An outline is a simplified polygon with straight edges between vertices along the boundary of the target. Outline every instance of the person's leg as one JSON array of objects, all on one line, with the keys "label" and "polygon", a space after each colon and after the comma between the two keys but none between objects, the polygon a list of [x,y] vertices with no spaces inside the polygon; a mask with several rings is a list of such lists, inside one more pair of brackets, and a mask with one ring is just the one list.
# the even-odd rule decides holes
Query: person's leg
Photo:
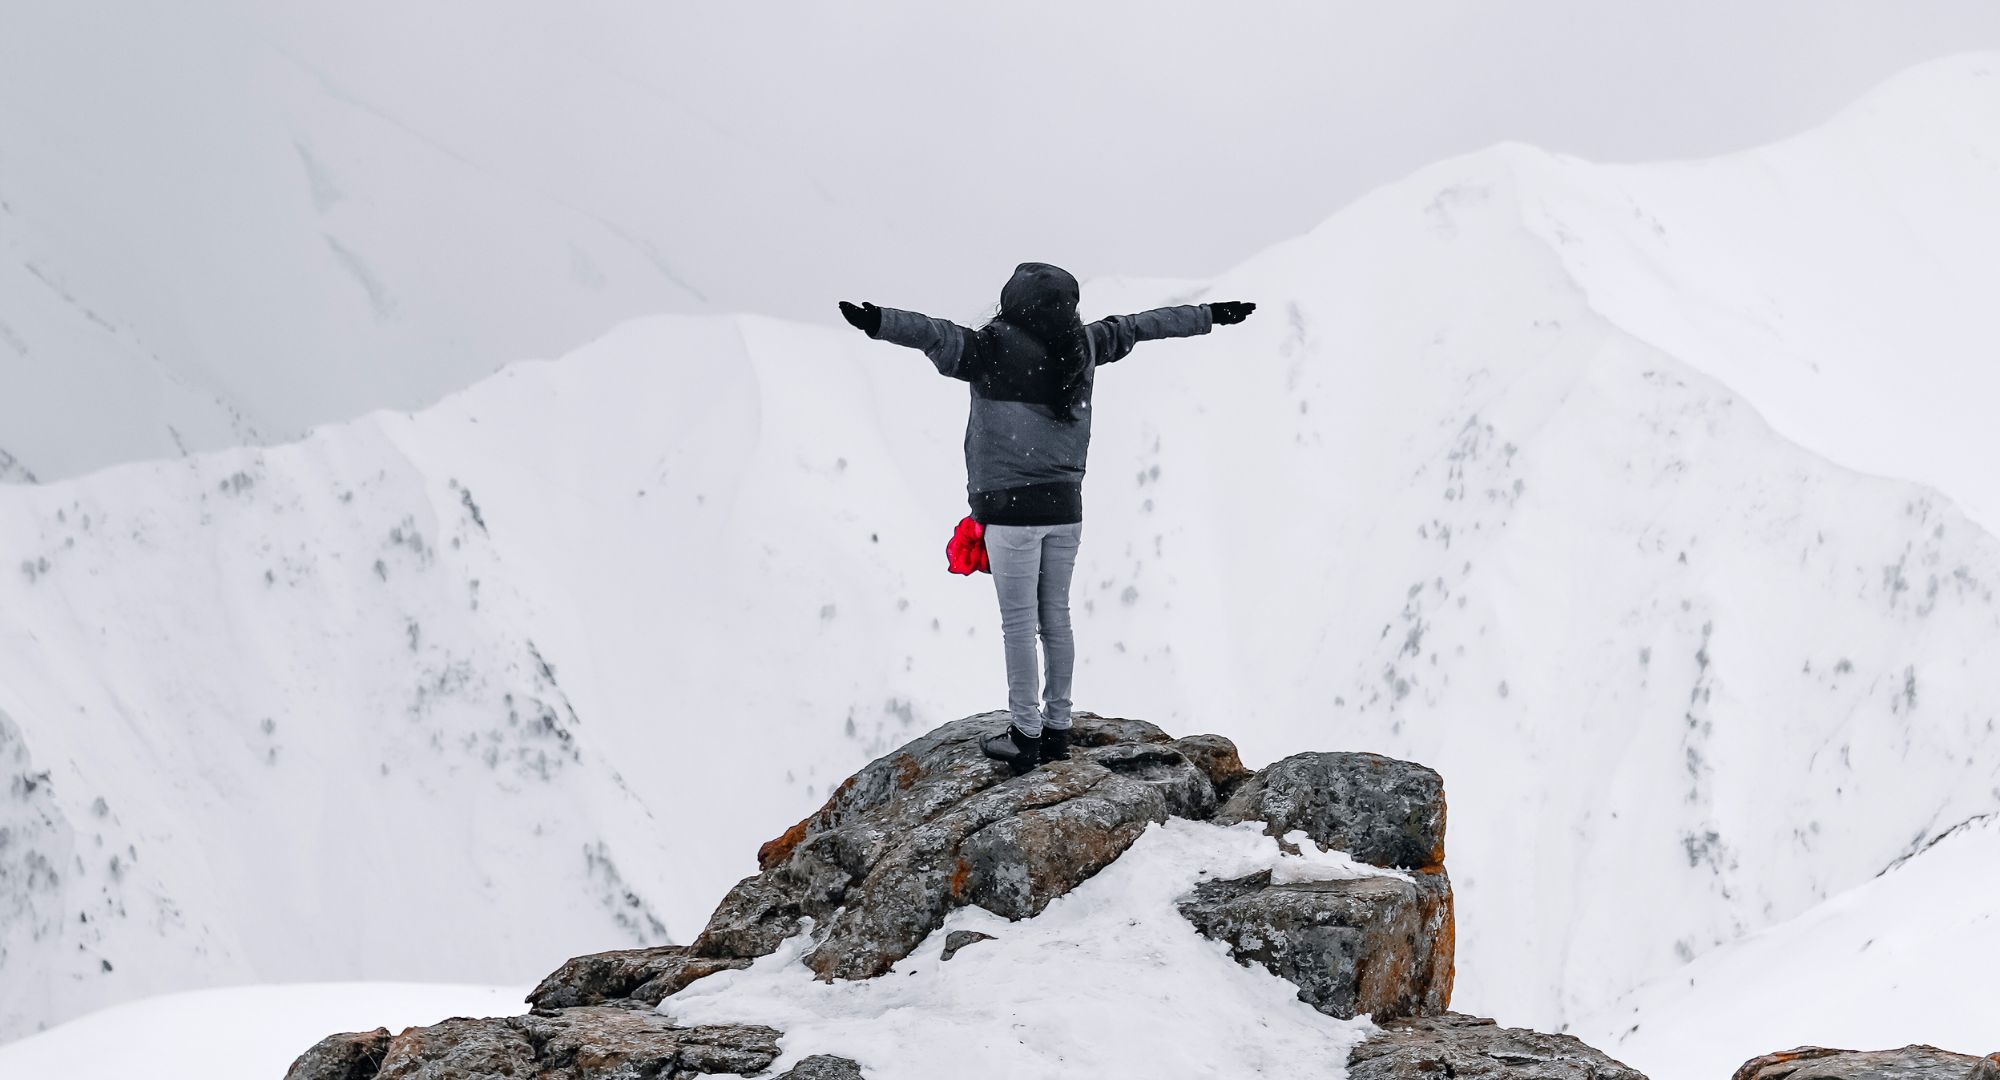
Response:
[{"label": "person's leg", "polygon": [[1045,721],[1049,727],[1066,731],[1072,725],[1071,698],[1075,648],[1069,608],[1069,594],[1081,537],[1082,523],[1052,526],[1041,546],[1037,601],[1040,638],[1046,657],[1047,679],[1043,694]]},{"label": "person's leg", "polygon": [[1041,734],[1043,722],[1037,695],[1038,667],[1036,648],[1037,607],[1042,558],[1042,534],[1047,527],[988,525],[983,532],[999,602],[1008,691],[1008,708],[1013,725],[1026,735],[1035,737]]}]

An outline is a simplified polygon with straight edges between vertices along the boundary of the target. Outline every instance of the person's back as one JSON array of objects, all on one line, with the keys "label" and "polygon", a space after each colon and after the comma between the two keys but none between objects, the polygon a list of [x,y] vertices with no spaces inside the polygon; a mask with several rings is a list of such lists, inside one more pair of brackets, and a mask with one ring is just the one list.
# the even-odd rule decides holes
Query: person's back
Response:
[{"label": "person's back", "polygon": [[[1256,305],[1232,302],[1170,307],[1083,324],[1076,314],[1080,293],[1075,277],[1047,263],[1021,263],[1002,292],[999,312],[985,327],[973,330],[911,311],[841,303],[847,321],[875,338],[922,350],[941,373],[970,383],[971,400],[964,445],[971,515],[983,528],[1000,602],[1008,672],[1010,730],[985,741],[986,750],[1021,774],[1042,761],[1066,758],[1071,715],[1070,687],[1074,656],[1067,598],[1082,526],[1082,489],[1090,438],[1091,401],[1096,367],[1121,359],[1140,341],[1205,334],[1215,325],[1243,321]],[[1044,712],[1036,707],[1036,629],[1049,659]]]}]

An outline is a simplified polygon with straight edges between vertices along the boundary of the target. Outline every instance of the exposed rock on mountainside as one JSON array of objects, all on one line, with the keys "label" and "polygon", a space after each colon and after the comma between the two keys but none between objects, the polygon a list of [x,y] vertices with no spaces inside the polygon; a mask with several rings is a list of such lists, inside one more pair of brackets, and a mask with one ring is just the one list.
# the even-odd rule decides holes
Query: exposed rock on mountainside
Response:
[{"label": "exposed rock on mountainside", "polygon": [[839,787],[822,808],[761,848],[761,872],[732,888],[693,945],[619,951],[574,958],[543,981],[528,998],[537,1007],[568,1007],[630,997],[653,1005],[697,979],[768,954],[811,918],[818,944],[806,961],[825,978],[855,978],[881,974],[941,925],[948,911],[971,903],[1014,918],[1030,917],[1117,857],[1148,825],[1171,815],[1202,819],[1215,811],[1217,787],[1233,790],[1251,775],[1228,740],[1213,735],[1174,740],[1150,723],[1082,714],[1077,717],[1072,761],[1043,767],[1014,783],[978,750],[978,739],[1006,720],[991,712],[944,725],[865,767]]},{"label": "exposed rock on mountainside", "polygon": [[1449,1002],[1453,972],[1453,922],[1449,881],[1441,871],[1415,874],[1413,880],[1389,876],[1273,885],[1268,871],[1242,880],[1203,883],[1178,908],[1204,935],[1227,942],[1240,962],[1254,961],[1299,986],[1299,997],[1326,1014],[1346,1018],[1366,1014],[1381,1019],[1441,1013]]},{"label": "exposed rock on mountainside", "polygon": [[778,1031],[753,1025],[678,1027],[661,1015],[641,1007],[596,1006],[493,1019],[454,1018],[429,1027],[411,1028],[390,1040],[383,1031],[331,1036],[307,1052],[287,1072],[295,1080],[428,1080],[485,1077],[552,1078],[659,1078],[663,1080],[714,1074],[749,1075],[767,1068],[778,1056]]},{"label": "exposed rock on mountainside", "polygon": [[386,1028],[379,1027],[371,1031],[339,1033],[326,1037],[309,1049],[295,1061],[288,1072],[288,1076],[311,1077],[317,1080],[369,1080],[379,1074],[392,1037]]},{"label": "exposed rock on mountainside", "polygon": [[1349,1056],[1349,1080],[1433,1080],[1443,1077],[1459,1080],[1645,1080],[1643,1075],[1572,1037],[1498,1026],[1495,1021],[1456,1014],[1391,1021],[1383,1024],[1384,1033],[1364,1043]]},{"label": "exposed rock on mountainside", "polygon": [[632,999],[652,1006],[698,979],[718,971],[746,967],[750,960],[731,958],[716,959],[692,956],[686,946],[669,946],[613,951],[574,957],[548,976],[528,995],[527,1001],[537,1008],[549,1009],[600,1004],[609,1000]]},{"label": "exposed rock on mountainside", "polygon": [[[1214,780],[1164,732],[1145,722],[1084,715],[1077,719],[1072,760],[1042,767],[1013,784],[980,751],[977,740],[1006,721],[996,712],[949,723],[871,764],[842,785],[821,809],[759,852],[764,871],[733,888],[692,947],[702,957],[739,958],[767,955],[811,918],[818,944],[805,962],[825,978],[863,978],[881,974],[941,925],[947,912],[970,903],[1011,918],[1029,918],[1119,856],[1150,823],[1177,816],[1205,819],[1216,807]],[[1203,754],[1212,765],[1235,760],[1233,748],[1225,755]]]},{"label": "exposed rock on mountainside", "polygon": [[1347,852],[1359,861],[1411,870],[1442,868],[1447,811],[1441,776],[1430,768],[1369,753],[1303,753],[1286,758],[1251,776],[1231,795],[1213,818],[1219,825],[1261,820],[1275,837],[1300,829],[1326,849]]},{"label": "exposed rock on mountainside", "polygon": [[2000,1080],[2000,1052],[1984,1057],[1953,1053],[1925,1045],[1911,1045],[1898,1049],[1867,1052],[1807,1046],[1754,1058],[1739,1067],[1731,1080]]},{"label": "exposed rock on mountainside", "polygon": [[778,1080],[864,1080],[858,1064],[852,1060],[830,1055],[816,1055],[803,1060]]},{"label": "exposed rock on mountainside", "polygon": [[[1144,721],[1079,715],[1072,758],[1015,778],[980,753],[977,740],[1006,719],[994,712],[943,725],[867,766],[839,787],[821,809],[762,848],[760,872],[732,888],[693,945],[607,952],[571,959],[534,989],[528,1016],[453,1020],[390,1037],[385,1030],[330,1036],[297,1060],[288,1080],[406,1080],[487,1076],[573,1080],[764,1073],[779,1059],[780,1031],[746,1023],[683,1026],[652,1008],[702,977],[748,965],[805,930],[812,936],[802,959],[823,981],[881,976],[940,929],[952,910],[972,904],[1013,919],[1029,919],[1121,856],[1150,825],[1170,817],[1263,822],[1283,843],[1346,850],[1384,870],[1329,880],[1293,880],[1274,872],[1197,885],[1177,906],[1197,931],[1228,943],[1239,962],[1260,964],[1298,986],[1298,997],[1333,1017],[1401,1018],[1353,1054],[1369,1080],[1429,1075],[1442,1062],[1462,1073],[1553,1080],[1634,1080],[1638,1075],[1572,1039],[1493,1027],[1490,1022],[1447,1014],[1453,971],[1452,896],[1442,863],[1445,808],[1441,777],[1424,767],[1367,754],[1300,754],[1253,775],[1221,736],[1175,739]],[[807,1058],[785,1075],[798,1080],[860,1080],[861,1066],[847,1058]],[[946,944],[961,948],[990,936],[959,930]]]},{"label": "exposed rock on mountainside", "polygon": [[1450,882],[1443,868],[1446,807],[1441,776],[1427,767],[1367,753],[1302,753],[1285,759],[1244,780],[1214,815],[1218,825],[1261,820],[1270,834],[1283,838],[1299,830],[1325,849],[1343,851],[1366,863],[1412,871],[1409,875],[1274,884],[1267,873],[1240,880],[1204,883],[1178,907],[1204,935],[1226,941],[1239,961],[1259,963],[1299,986],[1299,997],[1321,1011],[1342,1018],[1368,1013],[1378,1019],[1437,1014],[1448,1006],[1453,978],[1455,926]]}]

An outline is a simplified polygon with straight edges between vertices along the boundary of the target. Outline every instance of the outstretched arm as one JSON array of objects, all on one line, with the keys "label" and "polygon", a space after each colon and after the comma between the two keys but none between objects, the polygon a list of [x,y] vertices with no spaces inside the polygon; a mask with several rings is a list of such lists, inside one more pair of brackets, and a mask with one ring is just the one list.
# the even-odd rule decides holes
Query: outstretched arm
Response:
[{"label": "outstretched arm", "polygon": [[1126,356],[1138,342],[1163,338],[1193,336],[1208,333],[1213,326],[1242,322],[1255,307],[1255,303],[1235,302],[1218,303],[1158,308],[1132,315],[1111,316],[1088,325],[1098,364],[1114,362]]},{"label": "outstretched arm", "polygon": [[879,307],[871,303],[856,305],[842,300],[840,307],[844,318],[852,325],[874,338],[923,351],[941,374],[967,381],[972,381],[978,347],[977,332],[946,320],[933,318],[911,311]]}]

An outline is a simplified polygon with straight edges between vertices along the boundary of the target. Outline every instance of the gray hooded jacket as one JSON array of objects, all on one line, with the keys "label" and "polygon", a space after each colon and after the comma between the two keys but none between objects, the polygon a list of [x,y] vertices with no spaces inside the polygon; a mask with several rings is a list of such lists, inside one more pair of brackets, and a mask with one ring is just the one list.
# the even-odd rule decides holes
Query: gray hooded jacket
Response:
[{"label": "gray hooded jacket", "polygon": [[1074,278],[1059,268],[1043,263],[1022,263],[1002,293],[1001,315],[977,331],[910,311],[882,307],[878,339],[922,350],[940,373],[970,383],[971,401],[964,445],[972,517],[986,525],[1066,524],[1082,520],[1081,492],[1090,435],[1090,401],[1096,367],[1124,358],[1139,341],[1204,334],[1213,327],[1207,305],[1168,307],[1081,324],[1074,315],[1080,290]]}]

